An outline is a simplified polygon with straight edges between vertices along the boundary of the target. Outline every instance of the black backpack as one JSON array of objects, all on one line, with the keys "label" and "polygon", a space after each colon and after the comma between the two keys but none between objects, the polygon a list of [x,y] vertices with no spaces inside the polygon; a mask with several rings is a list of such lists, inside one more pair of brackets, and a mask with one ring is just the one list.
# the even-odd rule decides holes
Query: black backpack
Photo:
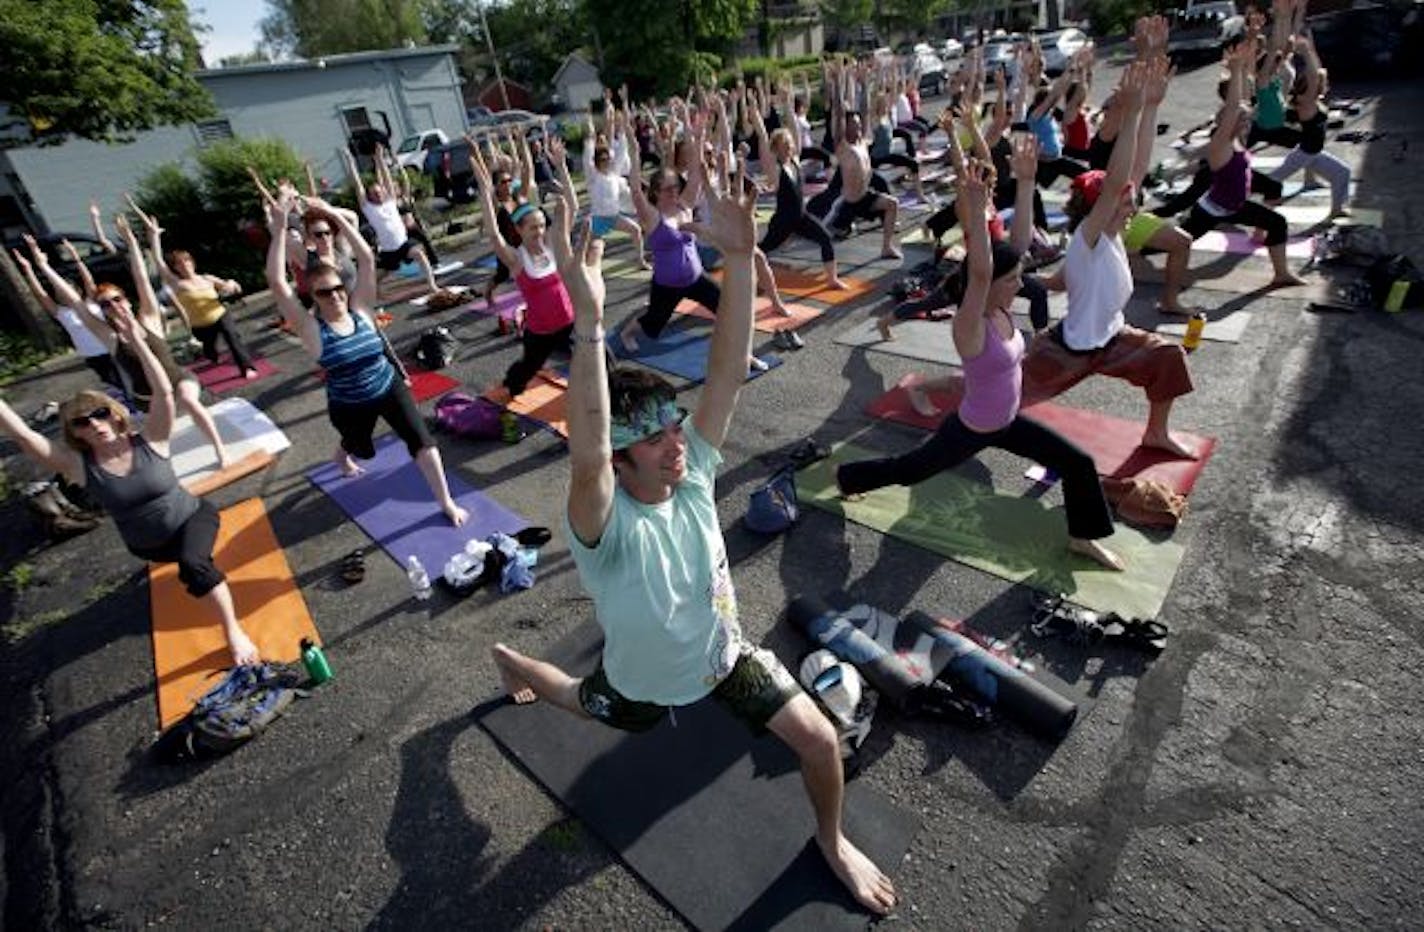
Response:
[{"label": "black backpack", "polygon": [[263,732],[302,692],[295,687],[299,680],[295,672],[273,665],[259,664],[231,668],[220,682],[201,698],[190,713],[162,734],[155,745],[155,752],[159,759],[170,763],[213,758],[229,753]]},{"label": "black backpack", "polygon": [[415,361],[423,368],[429,371],[435,371],[453,363],[459,342],[444,325],[425,330],[419,338],[414,354]]}]

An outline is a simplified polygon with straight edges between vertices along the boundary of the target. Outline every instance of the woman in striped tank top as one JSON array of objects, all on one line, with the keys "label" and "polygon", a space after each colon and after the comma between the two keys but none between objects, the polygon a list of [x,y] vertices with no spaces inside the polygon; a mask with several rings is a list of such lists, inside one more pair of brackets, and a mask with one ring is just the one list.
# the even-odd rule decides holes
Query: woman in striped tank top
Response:
[{"label": "woman in striped tank top", "polygon": [[469,516],[450,496],[440,455],[410,394],[407,374],[367,310],[376,295],[375,260],[369,246],[344,216],[317,198],[305,198],[300,211],[321,214],[351,245],[358,272],[354,293],[349,296],[336,266],[320,263],[308,271],[308,282],[314,303],[314,314],[307,314],[297,299],[287,278],[286,249],[288,215],[297,207],[292,191],[281,191],[275,198],[263,191],[271,238],[267,264],[267,281],[279,309],[308,352],[325,370],[329,417],[340,437],[333,459],[347,476],[363,472],[355,460],[374,457],[373,432],[377,419],[382,417],[403,442],[426,480],[438,505],[454,525],[461,526]]}]

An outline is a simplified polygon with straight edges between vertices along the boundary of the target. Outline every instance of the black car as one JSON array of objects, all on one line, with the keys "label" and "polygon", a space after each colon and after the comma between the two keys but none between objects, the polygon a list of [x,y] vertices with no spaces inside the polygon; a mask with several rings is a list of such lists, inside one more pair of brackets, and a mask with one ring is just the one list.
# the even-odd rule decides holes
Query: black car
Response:
[{"label": "black car", "polygon": [[449,143],[429,149],[423,166],[424,173],[432,178],[434,195],[452,203],[471,203],[479,193],[473,173],[468,143],[462,138]]},{"label": "black car", "polygon": [[[76,266],[60,243],[66,239],[72,244],[96,283],[110,282],[121,287],[130,298],[136,300],[137,294],[129,267],[127,251],[122,241],[116,243],[117,253],[108,253],[93,235],[85,233],[52,233],[35,235],[36,241],[48,257],[54,270],[78,288],[80,284]],[[19,238],[5,242],[6,248],[17,250],[28,258],[30,253]]]}]

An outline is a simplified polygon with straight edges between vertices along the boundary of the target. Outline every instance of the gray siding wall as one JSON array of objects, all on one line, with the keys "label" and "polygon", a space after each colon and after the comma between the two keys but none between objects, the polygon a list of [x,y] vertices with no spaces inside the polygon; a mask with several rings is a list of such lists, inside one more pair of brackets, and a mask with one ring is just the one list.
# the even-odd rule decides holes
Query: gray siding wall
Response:
[{"label": "gray siding wall", "polygon": [[[212,91],[221,118],[229,120],[235,136],[282,138],[312,162],[316,174],[340,186],[346,180],[337,154],[347,139],[340,111],[348,107],[366,107],[373,125],[384,128],[378,112],[387,114],[394,146],[406,134],[437,127],[455,136],[466,128],[463,100],[453,59],[446,53],[289,70],[218,70],[201,73],[200,80]],[[133,143],[115,146],[76,140],[59,146],[10,149],[6,155],[50,231],[87,231],[87,207],[92,195],[108,215],[121,207],[121,195],[155,167],[166,162],[183,161],[190,170],[199,141],[193,126],[163,128],[140,134]]]}]

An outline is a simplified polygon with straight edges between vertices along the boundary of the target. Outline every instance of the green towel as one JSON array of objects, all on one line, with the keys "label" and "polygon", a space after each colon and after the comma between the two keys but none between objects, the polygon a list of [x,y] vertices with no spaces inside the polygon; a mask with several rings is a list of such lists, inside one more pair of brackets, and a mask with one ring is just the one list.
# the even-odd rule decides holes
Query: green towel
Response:
[{"label": "green towel", "polygon": [[996,492],[993,488],[949,470],[913,487],[891,486],[869,493],[857,502],[841,500],[833,477],[837,463],[876,457],[870,452],[845,443],[834,450],[832,456],[801,471],[796,477],[799,500],[1010,581],[1021,582],[1048,593],[1062,593],[1074,604],[1127,617],[1156,618],[1184,554],[1182,545],[1170,539],[1157,540],[1123,524],[1104,543],[1122,557],[1128,569],[1115,573],[1067,550],[1066,520],[1062,508],[1049,508],[1034,498]]}]

